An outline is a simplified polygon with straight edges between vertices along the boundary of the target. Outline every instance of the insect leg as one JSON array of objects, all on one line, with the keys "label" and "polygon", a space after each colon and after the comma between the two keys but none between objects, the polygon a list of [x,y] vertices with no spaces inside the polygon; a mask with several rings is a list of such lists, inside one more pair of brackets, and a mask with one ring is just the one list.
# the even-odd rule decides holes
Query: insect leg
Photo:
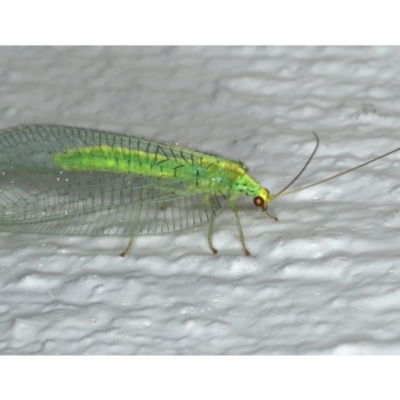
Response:
[{"label": "insect leg", "polygon": [[234,213],[237,227],[239,232],[240,238],[245,255],[251,255],[249,251],[248,251],[246,247],[243,233],[239,217],[237,207],[233,200],[232,201],[230,198],[229,203]]},{"label": "insect leg", "polygon": [[207,240],[208,238],[208,243],[210,248],[213,253],[214,254],[215,254],[219,251],[212,245],[212,234],[215,217],[215,213],[213,209],[212,211],[212,215],[209,222]]},{"label": "insect leg", "polygon": [[125,256],[129,251],[132,245],[134,236],[134,232],[141,212],[142,207],[142,203],[139,203],[139,208],[136,214],[135,221],[134,219],[133,225],[130,236],[128,244],[124,251],[121,253],[120,254],[121,257],[125,257]]},{"label": "insect leg", "polygon": [[212,245],[212,239],[213,227],[216,214],[215,212],[215,208],[211,201],[210,200],[210,195],[205,193],[204,197],[204,201],[211,211],[211,216],[209,221],[208,232],[207,238],[209,246],[214,255],[215,254],[219,251]]}]

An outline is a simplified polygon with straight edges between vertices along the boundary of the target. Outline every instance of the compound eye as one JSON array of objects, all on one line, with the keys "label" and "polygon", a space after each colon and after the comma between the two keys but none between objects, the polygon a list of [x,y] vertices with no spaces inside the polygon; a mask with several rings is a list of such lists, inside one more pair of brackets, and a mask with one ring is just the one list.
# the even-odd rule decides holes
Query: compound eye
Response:
[{"label": "compound eye", "polygon": [[254,198],[253,202],[255,206],[262,208],[264,208],[264,204],[265,204],[263,199],[259,196],[258,196]]}]

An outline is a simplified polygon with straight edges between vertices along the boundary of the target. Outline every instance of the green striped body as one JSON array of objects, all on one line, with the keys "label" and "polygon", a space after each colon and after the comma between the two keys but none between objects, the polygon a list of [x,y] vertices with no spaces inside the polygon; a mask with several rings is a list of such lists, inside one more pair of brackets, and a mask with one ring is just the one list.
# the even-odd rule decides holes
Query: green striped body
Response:
[{"label": "green striped body", "polygon": [[178,179],[184,181],[191,180],[190,188],[202,190],[213,189],[225,193],[234,192],[239,196],[243,193],[251,196],[256,195],[262,187],[248,175],[242,162],[224,159],[220,157],[204,153],[200,156],[194,157],[195,152],[191,152],[190,157],[186,159],[181,148],[174,146],[169,146],[170,156],[163,149],[164,144],[159,143],[153,153],[136,149],[106,146],[86,147],[70,150],[54,155],[54,164],[66,171],[97,171],[153,177],[159,179]]}]

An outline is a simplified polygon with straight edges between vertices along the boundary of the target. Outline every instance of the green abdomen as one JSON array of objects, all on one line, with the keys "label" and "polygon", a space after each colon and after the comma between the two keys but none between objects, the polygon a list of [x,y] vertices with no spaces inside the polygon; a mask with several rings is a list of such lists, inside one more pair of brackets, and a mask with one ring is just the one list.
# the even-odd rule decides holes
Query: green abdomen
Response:
[{"label": "green abdomen", "polygon": [[122,147],[101,146],[85,147],[58,153],[53,157],[54,164],[66,171],[99,171],[157,177],[161,179],[176,178],[191,180],[202,186],[217,186],[222,183],[226,183],[227,178],[226,169],[221,168],[218,161],[215,158],[206,156],[200,160],[196,161],[182,157],[171,158],[159,153],[152,153],[139,150],[133,150]]}]

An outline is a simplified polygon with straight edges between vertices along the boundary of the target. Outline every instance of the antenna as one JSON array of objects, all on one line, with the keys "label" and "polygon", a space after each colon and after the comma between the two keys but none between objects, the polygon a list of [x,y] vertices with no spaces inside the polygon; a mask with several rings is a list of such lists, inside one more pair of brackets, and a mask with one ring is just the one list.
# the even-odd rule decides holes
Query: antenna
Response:
[{"label": "antenna", "polygon": [[311,161],[315,154],[319,146],[319,139],[316,133],[312,132],[316,139],[316,145],[312,153],[303,167],[300,171],[284,188],[280,190],[277,194],[273,195],[274,198],[280,197],[282,194],[284,192],[300,177],[307,167]]},{"label": "antenna", "polygon": [[397,148],[379,156],[369,160],[363,163],[349,169],[341,172],[319,181],[299,188],[292,191],[286,192],[285,191],[297,179],[309,164],[317,149],[319,141],[317,135],[314,133],[317,139],[317,145],[312,154],[301,171],[300,172],[290,184],[276,194],[272,196],[274,199],[278,197],[286,196],[321,184],[334,179],[351,172],[374,162],[378,160],[388,156],[396,152],[400,151],[400,147]]}]

